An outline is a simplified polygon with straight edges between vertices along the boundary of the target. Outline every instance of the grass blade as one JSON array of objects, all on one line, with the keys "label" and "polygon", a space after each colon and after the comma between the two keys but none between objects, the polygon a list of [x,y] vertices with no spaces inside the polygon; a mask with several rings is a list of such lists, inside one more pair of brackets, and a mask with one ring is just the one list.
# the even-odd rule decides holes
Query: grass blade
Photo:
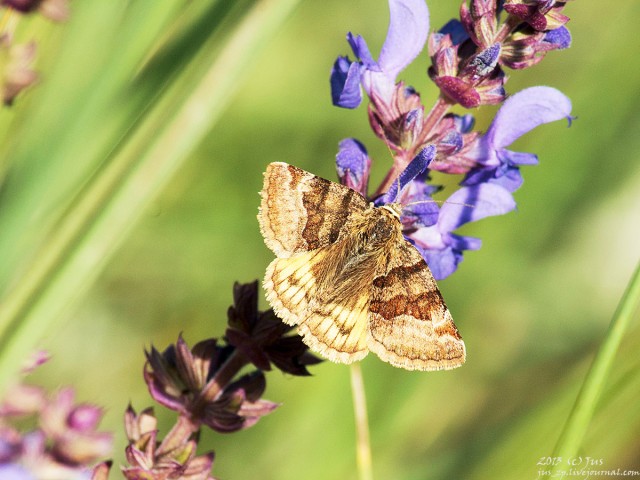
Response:
[{"label": "grass blade", "polygon": [[566,469],[565,460],[574,458],[577,454],[595,411],[599,399],[612,367],[619,346],[624,337],[629,325],[640,302],[640,263],[635,271],[614,315],[607,334],[597,353],[595,358],[587,374],[577,398],[554,450],[553,457],[564,459],[554,467],[552,476],[560,475],[560,471]]}]

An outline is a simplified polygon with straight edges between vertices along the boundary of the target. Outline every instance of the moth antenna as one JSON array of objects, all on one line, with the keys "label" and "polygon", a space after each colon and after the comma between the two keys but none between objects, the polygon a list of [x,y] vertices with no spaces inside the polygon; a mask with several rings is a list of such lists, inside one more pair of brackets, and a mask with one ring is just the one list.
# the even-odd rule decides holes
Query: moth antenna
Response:
[{"label": "moth antenna", "polygon": [[444,200],[435,200],[431,199],[433,200],[424,200],[420,201],[412,202],[408,204],[404,205],[404,207],[408,207],[414,205],[424,203],[437,203],[442,204],[449,203],[449,204],[465,206],[467,207],[474,208],[476,205],[455,202],[451,202]]}]

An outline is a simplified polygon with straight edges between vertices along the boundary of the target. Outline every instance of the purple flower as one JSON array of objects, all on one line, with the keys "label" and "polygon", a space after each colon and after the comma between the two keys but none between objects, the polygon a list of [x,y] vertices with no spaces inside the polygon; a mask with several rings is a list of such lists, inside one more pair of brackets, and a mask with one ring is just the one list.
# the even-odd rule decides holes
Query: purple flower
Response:
[{"label": "purple flower", "polygon": [[545,42],[555,45],[557,49],[565,49],[570,47],[571,43],[571,35],[568,29],[564,26],[563,26],[556,29],[546,32],[544,39]]},{"label": "purple flower", "polygon": [[336,166],[339,179],[342,184],[351,188],[366,197],[367,193],[368,181],[371,164],[371,160],[368,155],[365,147],[358,141],[352,138],[348,138],[341,141],[339,145],[339,150],[336,156]]},{"label": "purple flower", "polygon": [[483,184],[470,187],[463,187],[452,194],[445,202],[439,211],[437,221],[435,225],[418,229],[406,235],[422,255],[429,266],[436,280],[444,279],[456,270],[457,266],[462,260],[463,250],[476,250],[480,248],[482,242],[476,238],[457,235],[451,232],[466,223],[479,220],[489,216],[499,215],[507,213],[515,208],[515,202],[510,192],[498,185],[488,184]]},{"label": "purple flower", "polygon": [[473,150],[468,154],[480,165],[470,170],[461,185],[469,186],[484,183],[495,183],[512,192],[521,187],[522,179],[519,169],[519,165],[536,165],[538,160],[536,154],[516,152],[505,149],[521,136],[540,125],[564,118],[570,119],[571,104],[568,98],[557,90],[549,87],[533,87],[519,92],[508,99],[499,110],[487,132],[476,140]]},{"label": "purple flower", "polygon": [[309,352],[307,347],[298,335],[287,335],[293,327],[282,322],[280,318],[276,316],[272,309],[265,311],[258,311],[258,280],[251,283],[244,284],[234,283],[234,305],[228,309],[228,327],[225,333],[225,339],[229,344],[237,349],[252,363],[260,369],[266,371],[271,370],[271,363],[284,372],[295,375],[304,376],[310,375],[307,366],[316,364],[321,361]]},{"label": "purple flower", "polygon": [[571,43],[571,36],[569,30],[563,26],[547,32],[538,32],[527,30],[517,31],[508,36],[504,42],[500,59],[501,64],[513,69],[521,69],[530,67],[540,62],[548,52],[555,50],[567,49]]},{"label": "purple flower", "polygon": [[71,388],[66,388],[58,392],[43,409],[41,415],[41,428],[53,442],[52,449],[55,457],[73,465],[90,464],[107,455],[111,452],[113,439],[110,433],[96,431],[103,414],[101,408],[87,404],[76,405],[74,401],[75,393]]},{"label": "purple flower", "polygon": [[[457,269],[464,251],[480,248],[480,240],[452,233],[460,226],[489,216],[507,213],[516,207],[512,194],[523,183],[519,166],[537,164],[535,154],[516,152],[507,149],[516,139],[539,125],[563,118],[570,119],[571,103],[561,92],[549,87],[530,88],[508,98],[504,86],[506,78],[503,68],[523,69],[540,62],[549,51],[567,48],[572,39],[564,25],[569,19],[561,13],[566,2],[553,0],[471,0],[460,7],[460,19],[449,21],[439,32],[430,35],[428,46],[432,64],[427,73],[441,91],[432,109],[426,109],[417,91],[395,78],[420,52],[427,38],[429,14],[422,0],[389,0],[391,18],[387,37],[377,61],[372,55],[364,39],[349,33],[347,38],[356,57],[353,62],[346,57],[339,57],[330,76],[334,105],[353,109],[362,102],[362,88],[369,97],[368,117],[374,134],[385,142],[393,158],[393,165],[373,195],[375,206],[398,202],[403,206],[401,219],[404,235],[422,254],[437,279],[443,279]],[[371,161],[364,147],[357,140],[347,139],[340,144],[337,165],[339,181],[366,196]],[[504,102],[486,134],[473,130],[473,116],[459,116],[449,110],[455,104],[470,108]],[[439,188],[428,183],[430,170],[465,176],[460,189],[451,195],[440,209],[431,197]]]},{"label": "purple flower", "polygon": [[358,35],[347,34],[347,39],[358,61],[352,62],[346,57],[338,57],[331,72],[331,85],[333,104],[345,108],[356,108],[361,103],[362,97],[360,90],[360,84],[371,98],[377,97],[384,103],[390,103],[394,92],[397,75],[417,57],[426,42],[429,28],[429,13],[424,0],[389,0],[390,21],[386,39],[382,47],[378,61],[374,60],[364,39]]}]

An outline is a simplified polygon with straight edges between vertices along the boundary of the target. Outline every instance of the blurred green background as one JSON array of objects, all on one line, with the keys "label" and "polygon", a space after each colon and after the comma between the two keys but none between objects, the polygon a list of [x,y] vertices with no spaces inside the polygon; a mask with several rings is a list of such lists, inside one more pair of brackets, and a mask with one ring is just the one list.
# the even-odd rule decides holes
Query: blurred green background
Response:
[{"label": "blurred green background", "polygon": [[[571,17],[572,49],[552,53],[533,69],[510,73],[508,92],[540,84],[558,88],[571,98],[576,119],[571,129],[563,121],[541,127],[519,140],[512,149],[539,154],[540,166],[524,168],[525,186],[515,194],[519,211],[466,226],[463,233],[483,239],[483,249],[467,253],[457,273],[439,284],[468,347],[467,365],[452,372],[422,373],[398,370],[371,356],[362,362],[369,409],[374,473],[376,479],[537,479],[540,457],[550,456],[591,361],[640,254],[640,68],[638,64],[640,3],[635,0],[614,2],[569,2],[565,12]],[[239,81],[233,99],[195,151],[150,206],[89,291],[54,327],[43,331],[38,346],[52,351],[53,359],[32,378],[53,388],[70,383],[77,387],[79,400],[99,403],[107,409],[103,427],[121,432],[123,411],[129,401],[138,410],[152,404],[141,376],[145,347],[164,348],[182,332],[188,343],[223,334],[233,282],[260,279],[272,255],[262,241],[256,218],[263,169],[271,161],[285,161],[333,180],[337,143],[346,136],[363,140],[375,162],[372,185],[381,179],[389,165],[389,152],[369,131],[365,107],[351,112],[331,106],[328,75],[336,55],[350,53],[344,36],[348,30],[365,36],[375,57],[387,33],[387,1],[302,1],[272,38],[262,44]],[[83,166],[84,153],[120,135],[107,114],[132,119],[138,106],[153,96],[185,60],[182,49],[171,51],[130,90],[109,90],[111,82],[124,82],[133,70],[117,66],[144,57],[150,39],[169,34],[181,19],[182,1],[165,2],[162,14],[126,2],[74,1],[70,21],[60,26],[33,19],[20,34],[38,39],[40,83],[1,115],[3,168],[12,168],[13,156],[31,159],[22,176],[40,175],[43,183],[33,186],[44,206],[59,200],[49,182],[83,185],[82,175],[97,171],[95,165]],[[224,479],[356,479],[355,436],[348,367],[325,363],[313,368],[313,378],[295,378],[271,371],[265,397],[283,405],[251,429],[229,436],[204,431],[202,449],[215,449],[214,475]],[[604,460],[604,468],[640,469],[640,323],[637,318],[622,345],[580,455]],[[220,20],[193,24],[192,37],[181,37],[187,50],[202,41],[213,24],[221,41],[252,3],[221,1],[207,12]],[[401,77],[419,90],[428,109],[438,94],[424,73],[428,65],[425,52]],[[73,132],[59,140],[77,144],[58,175],[47,174],[48,151],[59,149],[55,128]],[[458,14],[458,2],[429,1],[432,30]],[[84,102],[103,102],[104,117],[82,118]],[[495,108],[476,111],[478,125],[486,130]],[[117,433],[115,461],[123,460],[124,433]],[[173,416],[158,406],[165,430]],[[68,36],[86,39],[86,44],[69,46]],[[135,36],[142,53],[136,52],[126,35]]]}]

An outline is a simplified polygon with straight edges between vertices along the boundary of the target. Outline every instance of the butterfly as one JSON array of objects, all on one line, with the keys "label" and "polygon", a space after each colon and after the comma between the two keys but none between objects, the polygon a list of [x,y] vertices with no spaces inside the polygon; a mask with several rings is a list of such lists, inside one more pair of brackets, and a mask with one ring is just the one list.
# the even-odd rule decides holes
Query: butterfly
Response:
[{"label": "butterfly", "polygon": [[309,347],[329,360],[340,363],[350,363],[362,359],[371,351],[384,361],[401,368],[426,371],[457,368],[465,362],[465,346],[428,266],[416,248],[403,237],[400,219],[403,206],[399,203],[391,203],[376,207],[356,191],[282,162],[268,164],[265,174],[258,219],[266,245],[277,257],[267,268],[263,284],[270,304],[276,313],[286,324],[298,326],[298,332]]}]

